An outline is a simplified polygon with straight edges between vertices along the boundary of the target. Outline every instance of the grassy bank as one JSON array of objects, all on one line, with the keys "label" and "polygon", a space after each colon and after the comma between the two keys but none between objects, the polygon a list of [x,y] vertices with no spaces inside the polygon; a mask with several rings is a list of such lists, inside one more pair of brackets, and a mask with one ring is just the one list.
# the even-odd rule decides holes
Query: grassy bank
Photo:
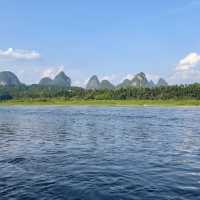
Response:
[{"label": "grassy bank", "polygon": [[16,100],[0,101],[0,105],[49,105],[79,105],[98,106],[200,106],[200,100],[189,99],[177,100],[128,100],[74,100],[56,99],[25,99],[21,100]]}]

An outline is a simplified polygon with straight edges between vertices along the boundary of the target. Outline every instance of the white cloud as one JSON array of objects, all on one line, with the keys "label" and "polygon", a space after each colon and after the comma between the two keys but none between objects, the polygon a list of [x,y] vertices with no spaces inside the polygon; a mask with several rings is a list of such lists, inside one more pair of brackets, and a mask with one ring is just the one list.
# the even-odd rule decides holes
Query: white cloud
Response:
[{"label": "white cloud", "polygon": [[64,71],[64,67],[62,64],[61,66],[55,67],[53,67],[47,68],[42,71],[41,72],[40,74],[41,78],[48,77],[53,79],[56,75],[62,71]]},{"label": "white cloud", "polygon": [[190,53],[187,55],[182,59],[181,59],[176,67],[176,70],[179,71],[185,70],[189,70],[195,67],[200,63],[200,54],[194,53]]},{"label": "white cloud", "polygon": [[169,83],[174,84],[188,84],[196,82],[200,82],[200,70],[196,69],[190,69],[192,70],[179,71],[175,71],[167,80]]},{"label": "white cloud", "polygon": [[190,53],[180,60],[176,66],[173,73],[169,78],[168,81],[173,84],[182,83],[188,83],[199,82],[200,80],[200,54],[193,52],[194,53]]},{"label": "white cloud", "polygon": [[84,80],[83,85],[84,86],[86,86],[88,82],[90,79],[91,78],[88,78]]},{"label": "white cloud", "polygon": [[147,73],[146,76],[149,82],[151,80],[156,83],[160,78],[161,77],[155,74]]},{"label": "white cloud", "polygon": [[133,74],[128,74],[124,77],[123,77],[122,81],[126,79],[132,80],[133,79],[135,75]]},{"label": "white cloud", "polygon": [[0,59],[11,60],[36,60],[40,58],[41,57],[39,53],[35,51],[31,50],[27,50],[17,49],[10,48],[6,50],[4,50],[0,49]]},{"label": "white cloud", "polygon": [[118,78],[118,75],[114,74],[110,74],[112,75],[104,76],[100,77],[100,81],[105,80],[107,80],[111,82],[115,82]]}]

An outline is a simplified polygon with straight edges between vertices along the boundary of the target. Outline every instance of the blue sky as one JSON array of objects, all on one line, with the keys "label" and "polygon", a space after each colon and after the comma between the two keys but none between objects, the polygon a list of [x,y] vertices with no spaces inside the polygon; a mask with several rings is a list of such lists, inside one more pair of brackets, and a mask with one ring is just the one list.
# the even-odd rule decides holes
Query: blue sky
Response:
[{"label": "blue sky", "polygon": [[2,0],[0,3],[0,71],[6,70],[10,70],[16,73],[24,83],[37,83],[42,76],[53,76],[61,70],[64,70],[71,78],[74,85],[84,85],[87,78],[94,74],[98,75],[101,79],[106,78],[110,80],[114,83],[120,82],[123,78],[131,76],[141,71],[147,74],[149,79],[155,80],[161,76],[171,83],[184,83],[200,81],[200,30],[199,26],[200,16],[200,0],[151,0],[153,1],[142,0],[138,1],[134,0],[103,0],[99,1],[89,0],[75,0],[71,1],[65,0],[52,1],[46,0]]}]

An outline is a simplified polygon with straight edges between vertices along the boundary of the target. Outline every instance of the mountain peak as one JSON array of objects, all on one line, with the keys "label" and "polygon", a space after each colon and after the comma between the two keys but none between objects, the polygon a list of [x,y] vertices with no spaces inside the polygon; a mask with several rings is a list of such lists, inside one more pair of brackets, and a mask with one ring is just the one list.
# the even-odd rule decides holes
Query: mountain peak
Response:
[{"label": "mountain peak", "polygon": [[58,74],[57,74],[53,81],[53,85],[64,87],[70,87],[71,85],[71,79],[62,71]]},{"label": "mountain peak", "polygon": [[157,83],[157,86],[168,86],[168,83],[162,78],[160,78]]},{"label": "mountain peak", "polygon": [[135,87],[147,87],[148,85],[148,81],[146,77],[145,73],[141,72],[135,75],[135,76],[131,81],[131,85]]},{"label": "mountain peak", "polygon": [[41,79],[39,83],[41,85],[51,85],[52,83],[52,79],[48,77],[45,77]]},{"label": "mountain peak", "polygon": [[65,73],[63,72],[65,71],[61,71],[55,76],[54,80],[56,77],[67,77]]},{"label": "mountain peak", "polygon": [[90,79],[97,80],[98,80],[98,79],[97,75],[93,75]]},{"label": "mountain peak", "polygon": [[104,89],[111,90],[115,88],[113,84],[107,80],[102,80],[100,84],[100,89]]},{"label": "mountain peak", "polygon": [[122,80],[124,81],[118,85],[117,88],[124,88],[132,86],[131,85],[131,81],[128,79],[124,79],[126,80]]},{"label": "mountain peak", "polygon": [[151,79],[148,83],[149,88],[151,88],[155,87],[155,84]]},{"label": "mountain peak", "polygon": [[145,77],[146,77],[145,73],[143,72],[139,72],[141,73],[136,74],[136,76]]},{"label": "mountain peak", "polygon": [[120,84],[119,83],[118,88],[123,87],[121,88],[126,87],[124,88],[129,87],[147,87],[152,88],[156,86],[166,86],[169,84],[162,78],[161,77],[156,85],[152,80],[148,81],[144,72],[141,72],[139,73],[134,76],[132,80],[126,79]]},{"label": "mountain peak", "polygon": [[100,82],[97,76],[95,75],[93,75],[89,80],[86,86],[86,89],[99,89],[100,85]]},{"label": "mountain peak", "polygon": [[44,85],[53,85],[63,87],[70,87],[71,85],[71,79],[62,71],[58,73],[53,80],[49,79],[51,78],[45,77],[44,78],[40,80],[39,84]]},{"label": "mountain peak", "polygon": [[1,72],[0,73],[0,85],[6,86],[10,86],[14,85],[17,86],[21,84],[17,76],[13,73],[9,71],[3,71]]}]

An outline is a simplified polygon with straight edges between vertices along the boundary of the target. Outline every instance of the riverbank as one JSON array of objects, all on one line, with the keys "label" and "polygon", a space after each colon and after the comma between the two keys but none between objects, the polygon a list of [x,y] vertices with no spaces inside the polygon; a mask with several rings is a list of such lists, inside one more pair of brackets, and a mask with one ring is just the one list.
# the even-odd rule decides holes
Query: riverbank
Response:
[{"label": "riverbank", "polygon": [[177,100],[134,100],[85,100],[75,100],[55,99],[24,99],[22,100],[14,100],[0,101],[0,105],[10,106],[15,105],[70,105],[76,105],[101,106],[200,106],[200,100],[189,99]]}]

